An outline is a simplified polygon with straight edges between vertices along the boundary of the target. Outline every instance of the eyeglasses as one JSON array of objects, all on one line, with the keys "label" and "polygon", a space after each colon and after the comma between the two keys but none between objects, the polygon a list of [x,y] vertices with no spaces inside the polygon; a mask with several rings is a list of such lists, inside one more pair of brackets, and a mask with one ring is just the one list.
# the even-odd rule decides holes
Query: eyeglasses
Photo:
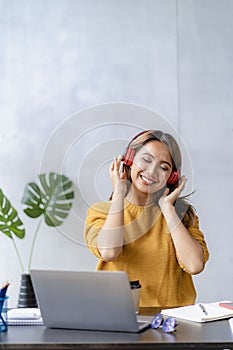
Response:
[{"label": "eyeglasses", "polygon": [[167,333],[175,331],[175,329],[177,325],[176,319],[172,317],[168,317],[164,322],[162,314],[159,313],[154,316],[151,322],[151,328],[156,329],[161,328],[163,332],[165,332]]}]

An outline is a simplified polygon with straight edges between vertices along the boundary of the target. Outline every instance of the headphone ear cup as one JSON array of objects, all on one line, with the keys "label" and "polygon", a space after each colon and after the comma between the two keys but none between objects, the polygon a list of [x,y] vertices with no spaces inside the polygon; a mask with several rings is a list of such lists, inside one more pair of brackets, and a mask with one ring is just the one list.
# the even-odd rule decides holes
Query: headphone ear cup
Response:
[{"label": "headphone ear cup", "polygon": [[167,181],[167,184],[174,184],[178,182],[180,174],[179,175],[179,171],[172,171],[172,172]]},{"label": "headphone ear cup", "polygon": [[131,166],[133,164],[133,160],[136,152],[133,148],[130,147],[131,143],[140,136],[144,134],[145,133],[149,132],[149,130],[145,130],[139,133],[134,137],[133,138],[128,145],[125,152],[124,151],[123,158],[123,164],[129,166]]},{"label": "headphone ear cup", "polygon": [[133,148],[129,147],[126,150],[125,155],[123,157],[123,163],[128,166],[131,166],[133,164],[133,160],[135,155],[135,150]]}]

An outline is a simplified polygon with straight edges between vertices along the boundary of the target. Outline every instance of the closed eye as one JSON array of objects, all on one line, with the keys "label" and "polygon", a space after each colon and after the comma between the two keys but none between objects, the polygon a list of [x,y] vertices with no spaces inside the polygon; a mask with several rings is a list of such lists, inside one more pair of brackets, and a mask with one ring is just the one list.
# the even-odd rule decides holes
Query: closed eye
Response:
[{"label": "closed eye", "polygon": [[169,171],[170,170],[170,166],[169,168],[166,164],[160,164],[161,169],[165,171]]},{"label": "closed eye", "polygon": [[147,163],[151,163],[151,160],[148,158],[143,157],[142,160]]}]

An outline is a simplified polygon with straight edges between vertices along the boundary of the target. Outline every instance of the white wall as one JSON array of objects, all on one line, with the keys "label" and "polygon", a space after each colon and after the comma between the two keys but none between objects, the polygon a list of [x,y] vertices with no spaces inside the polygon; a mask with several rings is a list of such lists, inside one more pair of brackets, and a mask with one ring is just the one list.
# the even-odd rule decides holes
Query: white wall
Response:
[{"label": "white wall", "polygon": [[[59,230],[43,226],[40,231],[31,267],[77,269],[94,269],[97,261],[83,245],[82,230],[86,207],[91,201],[108,195],[111,188],[106,170],[111,158],[127,144],[127,140],[141,128],[147,127],[168,129],[180,135],[185,155],[185,170],[189,177],[188,190],[194,188],[196,192],[193,198],[209,248],[211,257],[203,273],[195,277],[199,300],[208,301],[228,298],[232,299],[233,276],[229,273],[233,265],[231,224],[233,187],[231,181],[233,174],[232,152],[233,148],[233,120],[231,115],[233,104],[231,83],[233,76],[233,32],[232,28],[233,4],[230,0],[39,0],[0,0],[0,104],[1,108],[0,151],[0,186],[21,214],[27,230],[25,240],[15,239],[26,268],[31,243],[37,222],[26,217],[20,203],[26,182],[36,181],[38,172],[62,169],[75,182],[76,198],[71,215]],[[11,240],[0,233],[0,280],[11,280],[9,291],[11,305],[16,305],[21,272]],[[90,182],[85,187],[86,176]],[[94,183],[89,175],[93,173]]]}]

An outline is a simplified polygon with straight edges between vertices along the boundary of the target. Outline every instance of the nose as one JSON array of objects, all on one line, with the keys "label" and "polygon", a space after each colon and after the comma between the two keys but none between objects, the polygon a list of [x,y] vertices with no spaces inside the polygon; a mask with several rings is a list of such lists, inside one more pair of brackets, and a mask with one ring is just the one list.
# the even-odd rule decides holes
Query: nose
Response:
[{"label": "nose", "polygon": [[159,164],[157,162],[153,162],[153,163],[148,164],[145,170],[146,172],[152,176],[156,176],[158,170]]}]

